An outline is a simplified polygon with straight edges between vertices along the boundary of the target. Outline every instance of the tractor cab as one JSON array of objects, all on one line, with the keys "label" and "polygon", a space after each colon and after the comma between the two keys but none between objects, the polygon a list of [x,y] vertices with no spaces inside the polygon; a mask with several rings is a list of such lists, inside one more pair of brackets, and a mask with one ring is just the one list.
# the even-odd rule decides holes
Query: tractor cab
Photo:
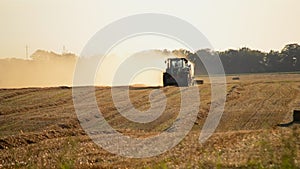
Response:
[{"label": "tractor cab", "polygon": [[163,80],[164,86],[168,86],[172,85],[179,86],[188,86],[192,85],[193,81],[193,71],[191,66],[192,64],[185,58],[168,58],[166,61],[167,67],[165,72],[163,75]]},{"label": "tractor cab", "polygon": [[183,69],[187,68],[191,65],[188,65],[188,60],[184,58],[170,58],[165,62],[167,63],[167,67],[166,72],[171,73],[169,74],[174,74],[176,72],[183,71]]}]

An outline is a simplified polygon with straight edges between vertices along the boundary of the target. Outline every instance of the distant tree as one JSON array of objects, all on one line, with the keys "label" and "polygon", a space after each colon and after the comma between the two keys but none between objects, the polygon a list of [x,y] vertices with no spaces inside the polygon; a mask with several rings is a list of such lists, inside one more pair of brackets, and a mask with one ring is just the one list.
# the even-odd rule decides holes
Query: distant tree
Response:
[{"label": "distant tree", "polygon": [[177,56],[180,57],[185,57],[186,58],[192,53],[188,50],[184,49],[181,49],[177,50],[173,50],[172,53]]},{"label": "distant tree", "polygon": [[208,62],[213,62],[214,56],[218,55],[217,54],[217,53],[209,49],[203,49],[196,51],[196,53],[190,53],[187,58],[191,61],[195,63],[195,73],[198,74],[203,75],[207,75],[207,69],[203,63],[204,59],[205,60]]},{"label": "distant tree", "polygon": [[271,50],[266,56],[264,60],[264,61],[266,68],[266,72],[278,72],[280,71],[279,67],[280,69],[280,53],[277,51],[275,51]]},{"label": "distant tree", "polygon": [[263,53],[257,50],[252,50],[248,48],[241,48],[239,51],[239,56],[238,56],[240,59],[241,73],[257,73],[262,72],[265,70],[264,65],[264,61],[265,53]]},{"label": "distant tree", "polygon": [[297,44],[288,44],[282,49],[281,54],[281,61],[284,71],[300,71],[300,62],[299,64],[300,58],[300,46]]},{"label": "distant tree", "polygon": [[[194,53],[187,51],[182,50],[175,51],[177,52],[187,54],[188,59],[195,63],[195,74],[207,74],[207,71],[203,63],[204,60],[207,63],[214,63],[219,55],[224,68],[226,74],[252,73],[278,72],[287,72],[300,71],[300,45],[296,44],[287,44],[281,51],[276,51],[272,50],[268,53],[262,52],[258,50],[251,50],[250,48],[244,47],[237,50],[230,49],[225,51],[213,51],[209,49],[201,49]],[[212,73],[218,73],[218,70],[214,70],[216,71]]]}]

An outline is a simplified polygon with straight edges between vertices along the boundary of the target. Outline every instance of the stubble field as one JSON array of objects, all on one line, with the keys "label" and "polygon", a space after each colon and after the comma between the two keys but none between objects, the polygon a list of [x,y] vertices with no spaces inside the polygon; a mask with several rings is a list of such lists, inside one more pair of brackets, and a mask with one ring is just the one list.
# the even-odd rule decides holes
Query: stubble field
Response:
[{"label": "stubble field", "polygon": [[[264,74],[260,75],[239,75],[240,80],[232,80],[231,76],[227,76],[227,92],[225,110],[215,133],[203,144],[199,144],[199,135],[208,113],[211,102],[210,98],[210,85],[208,79],[203,77],[205,84],[199,85],[201,102],[196,122],[189,133],[177,146],[158,156],[149,158],[138,159],[121,157],[110,153],[96,145],[87,135],[79,124],[73,105],[72,89],[66,87],[46,88],[0,89],[0,168],[116,168],[297,168],[300,164],[300,124],[294,124],[288,127],[280,127],[276,124],[291,122],[292,118],[292,111],[300,108],[300,74]],[[135,108],[142,111],[150,109],[149,94],[154,90],[162,90],[167,98],[167,105],[163,114],[156,120],[147,124],[134,123],[120,115],[113,103],[111,96],[111,87],[95,87],[98,105],[105,118],[113,128],[126,135],[134,137],[149,137],[164,131],[174,122],[180,108],[181,97],[179,88],[175,87],[155,88],[157,87],[130,87],[130,94],[131,101]]]}]

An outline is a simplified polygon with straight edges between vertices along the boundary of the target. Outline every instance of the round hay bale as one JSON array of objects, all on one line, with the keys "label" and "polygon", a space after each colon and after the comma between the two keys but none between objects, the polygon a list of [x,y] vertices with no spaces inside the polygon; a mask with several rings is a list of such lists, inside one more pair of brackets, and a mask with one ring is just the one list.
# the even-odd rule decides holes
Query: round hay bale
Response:
[{"label": "round hay bale", "polygon": [[232,80],[240,80],[240,78],[238,77],[233,77]]},{"label": "round hay bale", "polygon": [[71,89],[71,87],[67,86],[59,86],[60,89]]},{"label": "round hay bale", "polygon": [[196,83],[199,84],[204,84],[204,80],[196,80]]},{"label": "round hay bale", "polygon": [[294,110],[293,113],[293,121],[296,122],[300,123],[300,110]]}]

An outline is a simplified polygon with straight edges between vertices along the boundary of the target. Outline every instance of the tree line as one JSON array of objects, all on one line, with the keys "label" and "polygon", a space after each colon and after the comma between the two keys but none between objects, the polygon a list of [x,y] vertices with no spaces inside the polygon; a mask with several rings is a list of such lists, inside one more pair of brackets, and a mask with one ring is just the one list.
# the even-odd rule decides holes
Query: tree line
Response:
[{"label": "tree line", "polygon": [[194,62],[195,66],[195,74],[201,75],[207,73],[201,59],[206,58],[213,60],[219,56],[225,72],[227,74],[255,73],[261,73],[284,72],[293,72],[300,71],[300,45],[296,43],[287,45],[280,51],[276,51],[272,50],[268,53],[257,50],[253,50],[246,47],[241,48],[237,50],[230,49],[225,51],[213,51],[209,49],[203,49],[199,50],[195,53],[185,50],[179,50],[173,51],[174,54],[178,54],[185,55],[190,61]]}]

